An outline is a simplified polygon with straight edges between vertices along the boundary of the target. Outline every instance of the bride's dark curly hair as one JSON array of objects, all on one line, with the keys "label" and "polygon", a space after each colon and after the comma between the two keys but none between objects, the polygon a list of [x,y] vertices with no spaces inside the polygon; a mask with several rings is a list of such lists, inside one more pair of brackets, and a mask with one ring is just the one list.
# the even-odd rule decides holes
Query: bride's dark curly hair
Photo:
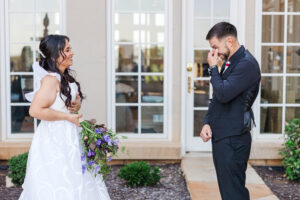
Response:
[{"label": "bride's dark curly hair", "polygon": [[46,71],[59,73],[61,77],[60,88],[60,97],[64,100],[62,97],[62,94],[66,97],[65,104],[68,107],[70,107],[72,98],[71,95],[71,89],[69,85],[69,83],[73,83],[75,82],[78,87],[78,92],[81,99],[82,100],[84,99],[79,82],[77,82],[70,72],[71,72],[70,68],[68,68],[62,73],[59,69],[57,65],[57,60],[61,54],[64,60],[66,56],[64,53],[64,49],[66,45],[66,41],[70,41],[68,37],[63,35],[48,35],[43,38],[40,43],[39,48],[41,53],[39,62],[40,66],[44,68]]}]

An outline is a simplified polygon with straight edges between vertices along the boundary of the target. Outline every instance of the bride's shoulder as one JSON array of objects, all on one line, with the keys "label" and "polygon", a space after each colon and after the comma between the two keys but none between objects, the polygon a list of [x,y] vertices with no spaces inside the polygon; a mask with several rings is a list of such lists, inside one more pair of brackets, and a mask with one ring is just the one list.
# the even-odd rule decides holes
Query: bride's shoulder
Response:
[{"label": "bride's shoulder", "polygon": [[50,86],[48,87],[58,86],[59,84],[59,80],[54,76],[50,75],[46,75],[41,81],[42,86]]}]

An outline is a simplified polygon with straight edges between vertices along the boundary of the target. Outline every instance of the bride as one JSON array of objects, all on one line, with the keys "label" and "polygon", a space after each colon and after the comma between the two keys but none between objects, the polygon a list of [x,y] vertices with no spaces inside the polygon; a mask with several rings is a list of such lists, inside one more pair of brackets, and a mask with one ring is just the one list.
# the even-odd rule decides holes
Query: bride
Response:
[{"label": "bride", "polygon": [[29,154],[27,165],[26,175],[23,186],[23,191],[19,199],[24,200],[103,200],[110,199],[104,182],[99,175],[96,178],[88,172],[83,173],[81,157],[82,148],[79,135],[80,127],[79,119],[81,115],[72,113],[78,111],[80,107],[80,101],[83,97],[79,84],[70,73],[69,67],[73,64],[72,58],[74,54],[70,46],[68,37],[61,35],[49,35],[42,39],[39,46],[41,57],[40,61],[33,64],[35,89],[33,92],[26,94],[26,99],[32,102],[29,112],[31,116],[42,120],[35,132]]}]

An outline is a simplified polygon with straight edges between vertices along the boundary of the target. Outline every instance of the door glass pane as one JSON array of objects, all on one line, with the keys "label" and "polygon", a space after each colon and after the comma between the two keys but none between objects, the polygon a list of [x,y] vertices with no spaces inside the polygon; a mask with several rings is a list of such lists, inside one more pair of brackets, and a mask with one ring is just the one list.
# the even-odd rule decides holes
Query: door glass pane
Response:
[{"label": "door glass pane", "polygon": [[11,131],[13,134],[20,133],[30,133],[34,132],[34,120],[33,118],[29,116],[29,106],[12,106],[11,109]]},{"label": "door glass pane", "polygon": [[59,13],[52,13],[48,14],[46,13],[36,14],[36,40],[39,41],[45,36],[51,34],[60,34],[60,17]]},{"label": "door glass pane", "polygon": [[142,0],[140,1],[141,3],[141,7],[142,11],[164,11],[164,8],[165,0]]},{"label": "door glass pane", "polygon": [[292,47],[291,46],[287,47],[287,56],[286,60],[287,70],[288,73],[300,73],[300,46],[296,46]]},{"label": "door glass pane", "polygon": [[59,11],[60,7],[60,0],[37,0],[36,3],[36,9],[39,10],[55,11]]},{"label": "door glass pane", "polygon": [[115,48],[115,64],[116,72],[138,72],[138,46],[136,45],[131,44],[127,44],[125,45],[116,45]]},{"label": "door glass pane", "polygon": [[138,101],[138,76],[117,76],[116,79],[116,83],[115,87],[116,93],[116,102],[119,103],[137,103]]},{"label": "door glass pane", "polygon": [[262,47],[261,58],[261,63],[262,73],[282,73],[283,71],[283,47],[281,46],[264,46]]},{"label": "door glass pane", "polygon": [[207,62],[207,56],[209,52],[208,50],[194,50],[194,70],[193,68],[194,77],[209,77],[208,68],[209,68],[209,64]]},{"label": "door glass pane", "polygon": [[230,15],[230,0],[214,0],[214,16],[217,17],[228,17],[229,19]]},{"label": "door glass pane", "polygon": [[139,18],[140,18],[139,14],[135,13],[136,14],[126,14],[116,13],[115,16],[115,41],[128,42],[139,42]]},{"label": "door glass pane", "polygon": [[210,17],[211,15],[211,0],[195,0],[194,3],[194,16],[197,17]]},{"label": "door glass pane", "polygon": [[296,103],[300,103],[300,77],[286,77],[286,101],[287,103],[291,103],[295,104]]},{"label": "door glass pane", "polygon": [[262,2],[263,12],[284,12],[284,10],[285,0],[263,0]]},{"label": "door glass pane", "polygon": [[11,13],[13,14],[9,14],[9,15],[10,39],[11,42],[29,42],[33,41],[34,31],[33,25],[34,21],[34,14],[26,13]]},{"label": "door glass pane", "polygon": [[194,81],[194,107],[208,107],[209,103],[209,90],[210,84],[208,80],[196,80],[198,81]]},{"label": "door glass pane", "polygon": [[210,24],[210,20],[204,19],[195,19],[194,22],[194,46],[195,48],[200,47],[209,47],[209,44],[207,40],[206,41],[206,36],[211,27]]},{"label": "door glass pane", "polygon": [[33,54],[33,47],[30,45],[10,45],[10,71],[13,72],[32,72]]},{"label": "door glass pane", "polygon": [[282,108],[280,107],[261,107],[260,118],[260,131],[262,134],[267,133],[278,133],[278,134],[282,133]]},{"label": "door glass pane", "polygon": [[194,132],[193,136],[196,137],[200,137],[200,133],[202,128],[205,116],[207,112],[207,110],[200,110],[202,111],[195,110],[194,113]]},{"label": "door glass pane", "polygon": [[141,63],[142,67],[141,71],[144,72],[163,72],[164,70],[164,50],[163,46],[153,45],[144,45],[142,46]]},{"label": "door glass pane", "polygon": [[18,10],[27,11],[33,11],[34,9],[34,0],[9,0],[8,2],[8,6],[9,10],[14,11]]},{"label": "door glass pane", "polygon": [[142,97],[142,102],[149,103],[163,103],[164,95],[163,91],[164,81],[163,76],[142,76]]},{"label": "door glass pane", "polygon": [[164,118],[163,107],[161,106],[143,106],[141,111],[142,113],[142,133],[163,133]]},{"label": "door glass pane", "polygon": [[282,103],[282,99],[283,83],[283,78],[281,77],[262,77],[261,84],[261,103],[265,104],[270,103]]},{"label": "door glass pane", "polygon": [[11,76],[11,102],[28,102],[25,98],[25,94],[29,92],[33,91],[33,76],[27,75],[15,75]]},{"label": "door glass pane", "polygon": [[283,42],[284,32],[284,16],[282,15],[263,15],[262,20],[262,42]]},{"label": "door glass pane", "polygon": [[300,107],[287,107],[286,110],[286,117],[285,121],[288,122],[291,120],[293,120],[295,118],[300,118]]},{"label": "door glass pane", "polygon": [[138,11],[139,7],[139,0],[125,0],[127,1],[121,0],[116,0],[115,3],[115,7],[116,11]]},{"label": "door glass pane", "polygon": [[157,14],[141,13],[141,42],[145,43],[146,42],[164,42],[164,28],[165,24],[164,19],[164,14],[156,13]]},{"label": "door glass pane", "polygon": [[137,133],[138,131],[138,107],[136,106],[116,106],[116,132],[119,133]]},{"label": "door glass pane", "polygon": [[288,11],[291,12],[300,12],[300,0],[288,0]]},{"label": "door glass pane", "polygon": [[288,15],[287,18],[288,18],[287,31],[287,42],[298,43],[300,43],[300,15]]}]

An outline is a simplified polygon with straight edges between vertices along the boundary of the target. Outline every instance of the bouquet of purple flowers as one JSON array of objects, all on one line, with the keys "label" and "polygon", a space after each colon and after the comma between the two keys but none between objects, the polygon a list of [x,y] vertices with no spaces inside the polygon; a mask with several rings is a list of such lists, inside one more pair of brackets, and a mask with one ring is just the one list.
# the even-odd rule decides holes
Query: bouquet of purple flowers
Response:
[{"label": "bouquet of purple flowers", "polygon": [[[110,172],[110,168],[108,164],[112,159],[113,156],[117,156],[117,154],[119,147],[119,139],[117,136],[117,134],[110,129],[107,129],[104,124],[100,125],[96,124],[96,120],[92,119],[93,120],[82,120],[80,123],[82,128],[81,135],[81,143],[82,141],[84,151],[81,157],[82,162],[83,160],[82,170],[83,174],[87,170],[96,176],[99,174],[101,174],[105,180],[107,174]],[[123,147],[122,152],[126,149]]]}]

